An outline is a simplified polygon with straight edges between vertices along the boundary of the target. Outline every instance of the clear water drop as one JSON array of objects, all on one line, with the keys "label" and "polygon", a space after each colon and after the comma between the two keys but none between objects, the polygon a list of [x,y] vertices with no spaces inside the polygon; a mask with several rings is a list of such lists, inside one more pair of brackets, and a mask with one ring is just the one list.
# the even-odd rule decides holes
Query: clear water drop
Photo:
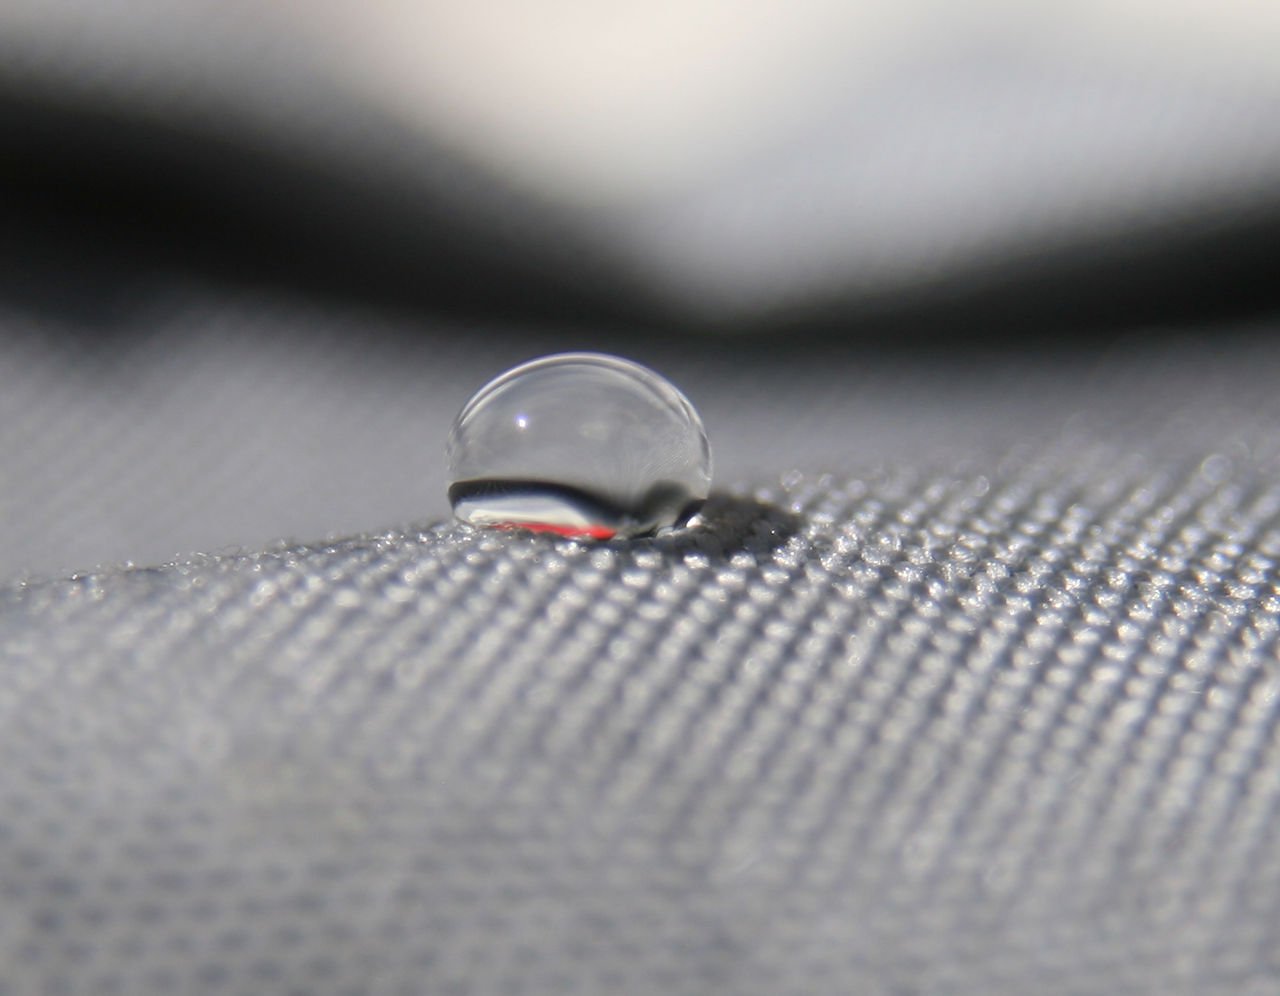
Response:
[{"label": "clear water drop", "polygon": [[530,361],[507,372],[482,387],[463,408],[452,426],[447,451],[450,479],[449,496],[457,519],[474,525],[526,529],[602,539],[649,533],[685,521],[708,496],[711,471],[710,450],[700,417],[682,393],[656,372],[626,359],[595,353],[565,353]]}]

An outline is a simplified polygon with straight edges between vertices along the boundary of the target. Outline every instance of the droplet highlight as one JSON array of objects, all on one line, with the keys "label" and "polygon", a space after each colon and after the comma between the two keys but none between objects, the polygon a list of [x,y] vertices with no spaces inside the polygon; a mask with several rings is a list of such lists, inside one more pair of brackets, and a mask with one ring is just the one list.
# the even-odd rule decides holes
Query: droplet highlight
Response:
[{"label": "droplet highlight", "polygon": [[711,480],[710,449],[700,416],[681,392],[656,372],[629,360],[598,353],[565,353],[538,359],[512,369],[483,386],[461,410],[448,439],[449,497],[457,519],[478,526],[525,529],[593,539],[643,535],[687,521],[707,497]]}]

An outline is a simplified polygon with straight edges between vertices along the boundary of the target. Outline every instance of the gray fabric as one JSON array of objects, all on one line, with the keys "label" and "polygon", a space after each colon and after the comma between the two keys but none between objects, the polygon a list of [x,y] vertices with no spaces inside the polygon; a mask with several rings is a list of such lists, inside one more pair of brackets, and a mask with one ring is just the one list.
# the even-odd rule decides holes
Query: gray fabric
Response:
[{"label": "gray fabric", "polygon": [[[669,539],[591,546],[435,524],[333,542],[9,587],[0,599],[0,893],[0,987],[11,993],[1268,993],[1280,989],[1280,830],[1274,817],[1279,793],[1280,416],[1275,345],[1244,340],[1122,350],[1055,400],[1024,368],[1015,404],[991,381],[965,409],[953,379],[914,393],[867,385],[881,423],[929,418],[936,443],[1011,422],[1019,443],[911,458],[903,434],[896,459],[830,475],[800,474],[716,500],[702,529]],[[777,379],[769,413],[843,396],[844,371],[827,363],[828,373]],[[708,426],[733,463],[742,441],[714,417]],[[800,432],[777,427],[762,459],[775,462]]]},{"label": "gray fabric", "polygon": [[[630,32],[572,2],[520,22],[469,4],[227,4],[21,0],[0,6],[0,123],[6,136],[0,311],[0,996],[92,994],[939,994],[1280,993],[1280,654],[1280,349],[1272,327],[1145,332],[1125,340],[1020,341],[1063,324],[1078,295],[1185,316],[1186,301],[1225,315],[1269,263],[1280,156],[1272,14],[1255,5],[1149,17],[1141,0],[1022,15],[1001,4],[856,5],[810,0],[789,16],[708,1],[634,14]],[[589,546],[449,525],[440,449],[451,418],[475,386],[515,361],[574,347],[617,350],[669,374],[705,415],[721,490],[698,530],[658,540]],[[921,296],[946,348],[859,346],[878,311],[914,333]],[[761,341],[727,334],[835,309],[826,339]],[[722,339],[652,335],[655,314],[721,321]],[[333,295],[369,287],[415,312],[340,305]],[[305,293],[233,290],[211,272],[259,284],[288,278]],[[546,303],[558,323],[537,328],[527,307]],[[1026,328],[1002,306],[1035,298]],[[461,301],[484,321],[439,317]]]},{"label": "gray fabric", "polygon": [[923,467],[991,467],[1013,446],[1041,446],[1066,430],[1099,436],[1123,431],[1138,450],[1154,445],[1143,436],[1175,418],[1192,426],[1195,447],[1210,453],[1241,434],[1267,437],[1278,359],[1266,341],[1240,337],[1178,345],[1156,331],[1118,344],[1084,342],[1047,351],[953,349],[909,354],[810,343],[791,349],[710,339],[665,340],[602,329],[557,332],[442,320],[432,322],[208,287],[163,294],[140,290],[141,305],[100,342],[72,321],[0,312],[0,580],[48,576],[123,562],[152,565],[196,552],[257,549],[283,538],[308,541],[446,514],[443,444],[451,421],[473,390],[506,367],[540,354],[569,349],[612,349],[664,372],[695,401],[706,422],[721,483],[774,479],[788,470],[844,473],[886,462]]}]

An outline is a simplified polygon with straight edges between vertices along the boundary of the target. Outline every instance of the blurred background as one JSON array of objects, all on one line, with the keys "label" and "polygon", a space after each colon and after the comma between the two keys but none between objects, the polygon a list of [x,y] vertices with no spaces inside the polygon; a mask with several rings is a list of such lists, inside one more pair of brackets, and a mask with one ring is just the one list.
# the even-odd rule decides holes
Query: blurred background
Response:
[{"label": "blurred background", "polygon": [[1196,460],[1246,447],[1255,458],[1276,434],[1274,317],[1280,310],[1280,6],[1268,2],[1087,1],[1050,7],[1000,2],[658,2],[419,3],[3,0],[0,28],[0,578],[18,578],[365,531],[445,516],[442,446],[451,418],[473,390],[506,366],[544,352],[580,347],[625,353],[668,374],[704,412],[723,485],[748,485],[796,470],[845,473],[893,462],[981,467],[1020,447],[1123,438],[1134,453],[1174,438]]}]

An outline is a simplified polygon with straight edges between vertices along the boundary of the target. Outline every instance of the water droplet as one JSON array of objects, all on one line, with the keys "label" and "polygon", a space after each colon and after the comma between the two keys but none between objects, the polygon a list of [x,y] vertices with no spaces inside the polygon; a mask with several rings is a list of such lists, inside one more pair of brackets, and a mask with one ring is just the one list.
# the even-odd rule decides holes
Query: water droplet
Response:
[{"label": "water droplet", "polygon": [[517,528],[602,539],[643,534],[683,522],[705,499],[710,488],[711,456],[698,412],[674,386],[652,370],[618,357],[591,353],[570,353],[546,357],[518,366],[483,386],[462,409],[451,430],[447,449],[450,477],[449,496],[457,519],[476,525]]}]

